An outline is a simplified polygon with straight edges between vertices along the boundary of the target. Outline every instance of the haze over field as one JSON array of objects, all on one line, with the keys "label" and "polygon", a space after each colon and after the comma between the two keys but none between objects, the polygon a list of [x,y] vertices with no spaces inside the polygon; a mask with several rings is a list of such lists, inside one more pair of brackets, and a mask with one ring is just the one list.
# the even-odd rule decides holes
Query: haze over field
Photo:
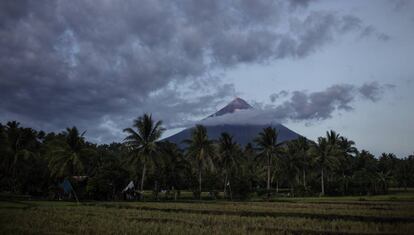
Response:
[{"label": "haze over field", "polygon": [[402,157],[412,153],[414,132],[414,92],[414,2],[405,0],[339,1],[318,0],[260,1],[239,0],[175,1],[148,0],[104,1],[34,1],[0,1],[0,123],[16,120],[24,125],[48,131],[61,131],[67,127],[76,125],[80,130],[87,130],[86,138],[99,143],[120,142],[126,137],[122,130],[131,125],[133,119],[145,112],[152,113],[155,119],[160,120],[170,129],[165,135],[170,135],[214,113],[236,97],[243,97],[255,110],[243,110],[231,116],[232,122],[278,122],[311,139],[323,135],[326,130],[333,129],[356,142],[358,148],[368,149],[374,153],[393,152]]}]

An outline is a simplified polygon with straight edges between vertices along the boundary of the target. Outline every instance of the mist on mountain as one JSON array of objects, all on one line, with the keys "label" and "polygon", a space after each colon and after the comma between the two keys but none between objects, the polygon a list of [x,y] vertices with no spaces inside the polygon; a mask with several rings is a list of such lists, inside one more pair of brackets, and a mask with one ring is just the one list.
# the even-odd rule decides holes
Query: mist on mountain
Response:
[{"label": "mist on mountain", "polygon": [[[265,128],[269,126],[276,128],[279,134],[278,138],[280,142],[296,139],[301,135],[282,125],[279,121],[277,113],[272,109],[267,110],[257,109],[254,108],[244,100],[238,97],[232,101],[220,110],[204,119],[194,123],[206,126],[209,138],[216,139],[224,132],[226,132],[233,136],[236,142],[243,146],[248,143],[252,143],[259,133]],[[183,140],[191,138],[191,133],[194,127],[193,126],[167,138],[165,140],[175,143],[181,147],[185,147],[183,144]]]}]

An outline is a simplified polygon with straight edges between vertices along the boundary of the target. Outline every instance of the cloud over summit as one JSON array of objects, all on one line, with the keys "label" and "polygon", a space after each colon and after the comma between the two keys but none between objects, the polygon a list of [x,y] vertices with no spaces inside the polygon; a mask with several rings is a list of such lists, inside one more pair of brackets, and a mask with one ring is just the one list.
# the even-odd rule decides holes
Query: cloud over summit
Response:
[{"label": "cloud over summit", "polygon": [[375,102],[382,98],[389,90],[395,87],[389,84],[383,85],[376,82],[372,82],[357,86],[349,84],[338,84],[330,86],[324,90],[315,92],[299,91],[288,92],[283,90],[277,93],[270,95],[270,100],[275,103],[279,97],[282,101],[279,104],[267,105],[263,107],[256,107],[256,109],[238,110],[237,112],[215,117],[204,119],[198,123],[206,125],[216,125],[227,124],[242,125],[246,124],[255,125],[266,125],[270,124],[283,123],[287,121],[304,121],[308,123],[319,121],[331,118],[338,111],[343,111],[348,112],[354,110],[353,105],[356,100],[360,99]]}]

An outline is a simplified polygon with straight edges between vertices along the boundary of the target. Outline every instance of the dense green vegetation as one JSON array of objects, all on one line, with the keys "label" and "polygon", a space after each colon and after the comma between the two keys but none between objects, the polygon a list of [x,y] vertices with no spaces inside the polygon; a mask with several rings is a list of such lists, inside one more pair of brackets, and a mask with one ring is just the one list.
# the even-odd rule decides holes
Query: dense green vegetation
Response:
[{"label": "dense green vegetation", "polygon": [[0,191],[16,195],[29,195],[33,198],[56,199],[63,196],[58,186],[63,179],[70,180],[80,200],[115,200],[123,198],[122,190],[131,180],[135,181],[137,198],[145,200],[180,200],[185,192],[191,192],[191,198],[211,199],[224,198],[231,200],[284,197],[295,197],[329,195],[366,195],[387,194],[390,187],[414,187],[414,156],[396,156],[389,152],[376,157],[366,150],[355,149],[354,142],[333,131],[329,131],[315,142],[302,138],[290,142],[279,143],[276,129],[270,127],[263,130],[252,143],[245,146],[239,146],[228,133],[223,133],[220,139],[216,140],[209,139],[206,129],[202,126],[198,126],[194,129],[191,139],[185,141],[187,147],[181,150],[174,144],[159,140],[164,130],[161,122],[157,122],[149,115],[143,115],[135,120],[132,127],[124,130],[127,135],[125,142],[99,145],[88,142],[76,127],[68,128],[62,133],[47,133],[22,126],[16,121],[0,125]]},{"label": "dense green vegetation", "polygon": [[86,202],[79,204],[73,202],[29,201],[16,201],[0,202],[0,234],[7,234],[411,234],[414,228],[414,205],[412,201],[405,201],[405,195],[412,199],[414,193],[394,193],[390,196],[339,197],[291,198],[274,202],[252,202],[202,201],[195,203],[175,202]]}]

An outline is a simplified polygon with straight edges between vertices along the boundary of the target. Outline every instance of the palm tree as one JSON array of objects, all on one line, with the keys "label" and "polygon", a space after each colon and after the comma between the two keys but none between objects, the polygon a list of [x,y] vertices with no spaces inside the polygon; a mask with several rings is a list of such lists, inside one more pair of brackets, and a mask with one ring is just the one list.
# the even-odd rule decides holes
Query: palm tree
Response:
[{"label": "palm tree", "polygon": [[288,142],[287,145],[285,153],[283,156],[283,170],[284,172],[287,177],[290,187],[291,194],[293,197],[294,190],[293,190],[295,182],[297,178],[297,173],[300,172],[301,161],[300,156],[301,158],[301,151],[298,147],[294,140],[293,142]]},{"label": "palm tree", "polygon": [[307,168],[309,163],[308,161],[309,143],[306,137],[301,136],[297,139],[292,141],[293,145],[294,143],[294,149],[295,147],[298,151],[299,158],[300,157],[302,157],[301,161],[302,169],[302,174],[303,186],[306,187],[306,168]]},{"label": "palm tree", "polygon": [[50,153],[49,169],[51,170],[51,175],[55,177],[74,176],[72,175],[83,173],[84,171],[85,156],[94,154],[91,149],[86,148],[85,141],[83,136],[85,133],[84,131],[81,135],[76,127],[67,128],[63,135],[64,138],[63,141],[56,141],[49,143]]},{"label": "palm tree", "polygon": [[140,158],[143,163],[143,167],[140,186],[141,196],[143,195],[143,189],[145,180],[146,168],[149,161],[153,159],[154,155],[158,153],[158,142],[164,130],[165,130],[162,126],[162,121],[153,122],[152,115],[145,114],[141,116],[134,120],[133,126],[136,130],[132,128],[127,128],[123,130],[125,132],[129,134],[124,140],[124,142],[130,149],[133,154],[133,158]]},{"label": "palm tree", "polygon": [[5,126],[3,126],[0,122],[0,156],[2,156],[0,159],[0,178],[6,179],[6,177],[8,177],[11,164],[10,165],[12,152],[8,141],[8,138]]},{"label": "palm tree", "polygon": [[337,149],[332,145],[330,143],[327,138],[319,137],[317,143],[313,143],[312,148],[312,154],[316,163],[319,167],[321,172],[321,196],[325,195],[325,191],[324,174],[327,169],[331,168],[337,163],[337,159],[335,157],[337,154]]},{"label": "palm tree", "polygon": [[357,184],[363,192],[368,193],[377,193],[377,175],[378,169],[377,160],[373,154],[366,150],[362,150],[356,157],[355,166],[355,171],[353,175],[353,184]]},{"label": "palm tree", "polygon": [[259,152],[259,156],[264,157],[266,158],[267,162],[266,166],[267,168],[267,185],[268,197],[270,197],[270,188],[271,170],[271,166],[272,158],[276,157],[280,154],[282,149],[281,148],[282,143],[278,143],[277,140],[278,134],[275,128],[269,127],[263,129],[263,131],[259,133],[259,135],[255,140],[256,143],[258,147]]},{"label": "palm tree", "polygon": [[12,121],[7,123],[6,127],[7,135],[7,141],[10,147],[8,149],[10,152],[11,159],[9,159],[8,169],[13,179],[15,178],[16,168],[17,162],[22,149],[21,146],[21,137],[22,139],[20,123],[15,121]]},{"label": "palm tree", "polygon": [[392,180],[392,178],[391,171],[386,172],[380,171],[381,172],[377,172],[377,184],[378,182],[381,188],[381,193],[383,193],[387,194],[388,192],[388,182]]},{"label": "palm tree", "polygon": [[166,184],[171,187],[174,193],[174,199],[176,200],[179,193],[180,187],[182,183],[182,179],[185,177],[185,173],[191,171],[191,167],[189,163],[184,159],[182,151],[178,148],[176,144],[168,142],[161,142],[161,148],[163,159],[164,166],[163,169],[163,175],[165,178]]},{"label": "palm tree", "polygon": [[326,132],[326,138],[328,142],[329,145],[333,146],[339,144],[340,135],[334,131],[332,130],[328,131],[330,132]]},{"label": "palm tree", "polygon": [[201,200],[202,184],[202,170],[208,167],[213,168],[212,158],[215,154],[214,146],[212,141],[208,139],[207,131],[205,127],[201,125],[196,125],[195,129],[191,132],[191,138],[183,141],[188,145],[187,150],[187,155],[191,157],[195,158],[197,166],[198,171],[199,189],[199,196]]},{"label": "palm tree", "polygon": [[[283,164],[276,164],[276,159],[273,159],[274,165],[272,168],[271,179],[271,185],[275,180],[276,184],[276,193],[279,193],[279,183],[281,183],[285,173],[284,166],[281,165]],[[264,169],[262,167],[261,172],[260,170],[257,172],[259,176],[267,175],[266,174],[266,172],[264,172],[268,169]],[[266,170],[264,171],[262,170]]]},{"label": "palm tree", "polygon": [[355,142],[351,140],[349,140],[345,137],[341,136],[340,138],[339,136],[339,142],[338,144],[340,149],[344,154],[349,156],[350,155],[355,156],[358,152],[357,148],[353,145],[355,145]]},{"label": "palm tree", "polygon": [[[340,144],[341,138],[340,134],[332,130],[328,131],[330,132],[326,132],[326,139],[327,139],[331,155],[331,157],[336,158],[336,160],[334,160],[334,165],[331,166],[337,166],[339,163],[344,161],[345,157],[342,150],[340,148]],[[330,175],[328,175],[327,180],[332,179],[332,174]]]},{"label": "palm tree", "polygon": [[4,151],[5,171],[6,175],[9,175],[11,190],[16,192],[17,188],[18,178],[18,167],[21,162],[29,159],[35,156],[35,150],[38,143],[36,138],[37,132],[30,128],[24,128],[20,127],[20,123],[15,121],[11,121],[13,122],[8,122],[6,126],[2,127],[4,134],[3,134],[1,142],[4,148],[1,149]]},{"label": "palm tree", "polygon": [[257,162],[255,149],[251,143],[248,143],[245,147],[243,152],[242,163],[240,166],[242,169],[242,171],[246,172],[247,177],[250,184],[249,185],[249,190],[251,190],[257,185],[260,177],[259,176],[259,171],[263,169],[257,163]]},{"label": "palm tree", "polygon": [[342,136],[339,139],[338,145],[340,153],[342,156],[340,159],[340,168],[339,166],[342,176],[343,186],[342,193],[345,194],[348,190],[349,179],[351,178],[352,170],[352,162],[358,151],[354,146],[355,142],[346,138]]},{"label": "palm tree", "polygon": [[232,136],[225,132],[224,131],[219,139],[219,147],[220,165],[222,166],[224,175],[224,187],[223,194],[225,198],[226,196],[226,190],[228,185],[230,188],[230,198],[232,198],[231,187],[230,181],[231,183],[230,174],[231,168],[232,168],[236,165],[237,157],[238,154],[240,149],[237,143],[234,141]]},{"label": "palm tree", "polygon": [[382,153],[380,157],[379,158],[378,166],[380,171],[386,172],[390,171],[391,173],[391,174],[395,175],[396,171],[397,171],[398,159],[394,154],[390,153]]},{"label": "palm tree", "polygon": [[332,130],[326,133],[326,138],[327,140],[331,150],[336,153],[333,156],[337,158],[337,163],[341,165],[340,166],[339,168],[341,172],[339,173],[342,175],[343,187],[343,193],[345,193],[347,186],[347,178],[350,178],[345,175],[345,172],[350,169],[346,169],[346,166],[348,166],[351,164],[347,164],[351,159],[357,152],[356,148],[352,145],[356,144],[353,141],[341,136],[337,133]]}]

